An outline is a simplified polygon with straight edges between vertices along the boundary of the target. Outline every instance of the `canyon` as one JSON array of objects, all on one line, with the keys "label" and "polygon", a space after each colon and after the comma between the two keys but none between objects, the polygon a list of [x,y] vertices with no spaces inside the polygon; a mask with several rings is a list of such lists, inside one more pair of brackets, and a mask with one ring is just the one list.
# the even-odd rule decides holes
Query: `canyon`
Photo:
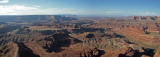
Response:
[{"label": "canyon", "polygon": [[3,22],[0,22],[0,57],[159,57],[160,55],[160,16],[139,16],[111,17],[80,17],[73,15],[26,15],[22,16],[0,16],[0,20],[3,20]]}]

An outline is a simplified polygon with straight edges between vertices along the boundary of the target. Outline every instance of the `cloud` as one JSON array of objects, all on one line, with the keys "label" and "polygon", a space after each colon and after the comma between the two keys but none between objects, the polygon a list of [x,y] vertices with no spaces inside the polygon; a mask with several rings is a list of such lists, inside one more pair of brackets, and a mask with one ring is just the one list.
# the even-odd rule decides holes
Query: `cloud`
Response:
[{"label": "cloud", "polygon": [[105,13],[112,14],[123,13],[119,11],[109,11]]},{"label": "cloud", "polygon": [[46,14],[50,15],[55,14],[78,14],[82,13],[82,11],[70,8],[41,8],[41,6],[31,6],[17,5],[0,5],[0,15],[41,15]]},{"label": "cloud", "polygon": [[21,5],[22,6],[18,5],[0,5],[0,14],[3,15],[12,15],[17,14],[24,11],[35,10],[38,8],[32,7],[23,6]]},{"label": "cloud", "polygon": [[8,0],[4,0],[0,1],[0,3],[8,3],[10,1]]},{"label": "cloud", "polygon": [[125,13],[121,11],[108,11],[104,13],[102,11],[102,13],[106,15],[119,15]]},{"label": "cloud", "polygon": [[144,14],[149,15],[156,15],[158,13],[151,12],[147,12]]}]

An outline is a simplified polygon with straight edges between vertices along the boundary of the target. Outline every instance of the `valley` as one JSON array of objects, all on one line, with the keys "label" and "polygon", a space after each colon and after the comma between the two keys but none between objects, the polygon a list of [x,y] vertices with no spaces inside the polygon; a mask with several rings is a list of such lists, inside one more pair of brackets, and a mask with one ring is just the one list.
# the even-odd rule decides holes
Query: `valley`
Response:
[{"label": "valley", "polygon": [[158,52],[160,52],[158,48],[160,47],[160,17],[158,16],[139,16],[111,17],[80,17],[73,15],[74,16],[60,15],[26,15],[22,16],[0,16],[0,20],[4,22],[0,22],[0,57],[8,57],[12,56],[17,57],[156,57],[160,55]]}]

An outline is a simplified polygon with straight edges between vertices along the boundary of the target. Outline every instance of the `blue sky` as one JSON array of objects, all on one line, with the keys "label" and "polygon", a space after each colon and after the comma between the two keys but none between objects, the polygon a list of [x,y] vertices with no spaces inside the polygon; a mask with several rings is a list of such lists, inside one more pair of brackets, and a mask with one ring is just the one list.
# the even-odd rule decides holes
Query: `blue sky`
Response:
[{"label": "blue sky", "polygon": [[44,15],[61,14],[66,14],[83,15],[108,15],[125,16],[137,15],[146,16],[160,16],[160,0],[0,0],[0,15]]}]

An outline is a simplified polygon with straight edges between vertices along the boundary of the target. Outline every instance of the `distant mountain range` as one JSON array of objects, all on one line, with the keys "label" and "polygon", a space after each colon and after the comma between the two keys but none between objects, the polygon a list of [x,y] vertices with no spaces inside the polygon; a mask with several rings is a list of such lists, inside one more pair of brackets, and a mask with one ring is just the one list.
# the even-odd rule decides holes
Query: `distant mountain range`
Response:
[{"label": "distant mountain range", "polygon": [[27,22],[41,20],[51,20],[49,19],[60,21],[65,21],[74,20],[78,20],[75,18],[73,18],[73,16],[57,15],[7,15],[9,16],[6,15],[4,16],[0,16],[0,21],[5,22],[10,22],[14,21],[19,22],[23,21]]},{"label": "distant mountain range", "polygon": [[136,21],[145,20],[152,20],[157,21],[155,20],[160,20],[160,16],[132,16],[132,20],[138,20]]}]

